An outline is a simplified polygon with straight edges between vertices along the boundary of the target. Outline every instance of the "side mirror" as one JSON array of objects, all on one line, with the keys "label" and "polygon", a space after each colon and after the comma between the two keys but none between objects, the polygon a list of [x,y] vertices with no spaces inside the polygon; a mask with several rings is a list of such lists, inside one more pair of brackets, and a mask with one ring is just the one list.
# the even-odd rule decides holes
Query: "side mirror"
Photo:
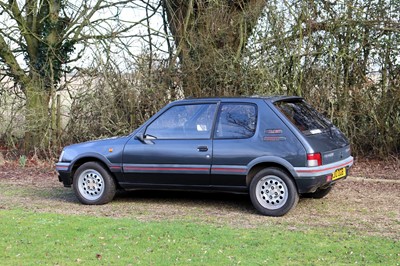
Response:
[{"label": "side mirror", "polygon": [[141,133],[139,133],[135,135],[134,138],[134,139],[138,140],[144,144],[154,144],[154,142],[148,139],[147,140],[145,134]]}]

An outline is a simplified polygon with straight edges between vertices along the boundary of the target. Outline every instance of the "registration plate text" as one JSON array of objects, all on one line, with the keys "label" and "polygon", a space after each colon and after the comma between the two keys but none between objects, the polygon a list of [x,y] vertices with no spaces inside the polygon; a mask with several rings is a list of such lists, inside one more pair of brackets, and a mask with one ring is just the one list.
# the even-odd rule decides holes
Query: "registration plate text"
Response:
[{"label": "registration plate text", "polygon": [[333,173],[332,180],[336,180],[346,176],[346,168],[340,168],[342,169],[338,169]]}]

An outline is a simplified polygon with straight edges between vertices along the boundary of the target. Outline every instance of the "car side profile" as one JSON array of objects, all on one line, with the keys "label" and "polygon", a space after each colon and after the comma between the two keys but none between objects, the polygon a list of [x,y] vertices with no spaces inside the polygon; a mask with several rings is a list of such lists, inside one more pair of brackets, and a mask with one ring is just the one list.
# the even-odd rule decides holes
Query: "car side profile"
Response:
[{"label": "car side profile", "polygon": [[56,167],[60,180],[66,188],[72,186],[79,201],[84,204],[104,204],[110,202],[118,189],[130,190],[141,189],[168,189],[210,191],[218,191],[248,193],[255,208],[263,215],[282,216],[295,207],[300,196],[321,198],[328,194],[337,181],[346,178],[353,163],[349,142],[340,130],[313,108],[302,97],[277,96],[275,97],[253,97],[185,99],[170,103],[128,136],[92,141],[68,146],[63,149]]}]

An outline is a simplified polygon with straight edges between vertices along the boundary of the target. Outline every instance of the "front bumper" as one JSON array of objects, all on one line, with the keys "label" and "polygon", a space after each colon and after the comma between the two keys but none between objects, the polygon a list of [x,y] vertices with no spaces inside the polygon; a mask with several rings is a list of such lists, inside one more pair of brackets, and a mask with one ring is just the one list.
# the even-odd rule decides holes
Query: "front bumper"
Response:
[{"label": "front bumper", "polygon": [[314,192],[319,188],[323,187],[327,187],[335,183],[336,180],[333,181],[329,180],[329,176],[333,177],[332,176],[337,169],[346,168],[347,176],[337,180],[345,179],[348,175],[350,167],[353,165],[354,160],[352,156],[351,156],[343,160],[333,163],[316,167],[294,167],[297,175],[296,182],[298,187],[299,193],[310,193]]},{"label": "front bumper", "polygon": [[72,183],[71,166],[71,164],[67,162],[59,162],[57,163],[56,164],[56,170],[58,174],[58,178],[60,182],[62,182],[65,187],[71,187]]}]

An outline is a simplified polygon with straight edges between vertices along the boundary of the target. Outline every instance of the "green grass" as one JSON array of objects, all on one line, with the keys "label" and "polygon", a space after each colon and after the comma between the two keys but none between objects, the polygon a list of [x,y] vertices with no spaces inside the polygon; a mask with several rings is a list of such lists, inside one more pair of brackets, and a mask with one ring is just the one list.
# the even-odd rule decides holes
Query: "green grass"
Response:
[{"label": "green grass", "polygon": [[58,188],[54,188],[32,187],[28,187],[24,185],[16,185],[4,184],[0,183],[0,187],[1,195],[9,197],[17,196],[18,197],[48,198],[53,197],[58,197],[66,194],[64,188],[62,187]]},{"label": "green grass", "polygon": [[308,265],[343,264],[373,264],[400,265],[400,245],[398,241],[384,238],[357,235],[346,231],[320,230],[290,231],[278,226],[247,229],[179,221],[140,222],[135,219],[79,216],[29,212],[22,210],[0,210],[0,265],[7,265],[114,265],[169,265],[174,264],[185,265],[189,264],[196,265],[210,264],[215,265],[232,265],[241,264],[246,265],[285,264]]}]

